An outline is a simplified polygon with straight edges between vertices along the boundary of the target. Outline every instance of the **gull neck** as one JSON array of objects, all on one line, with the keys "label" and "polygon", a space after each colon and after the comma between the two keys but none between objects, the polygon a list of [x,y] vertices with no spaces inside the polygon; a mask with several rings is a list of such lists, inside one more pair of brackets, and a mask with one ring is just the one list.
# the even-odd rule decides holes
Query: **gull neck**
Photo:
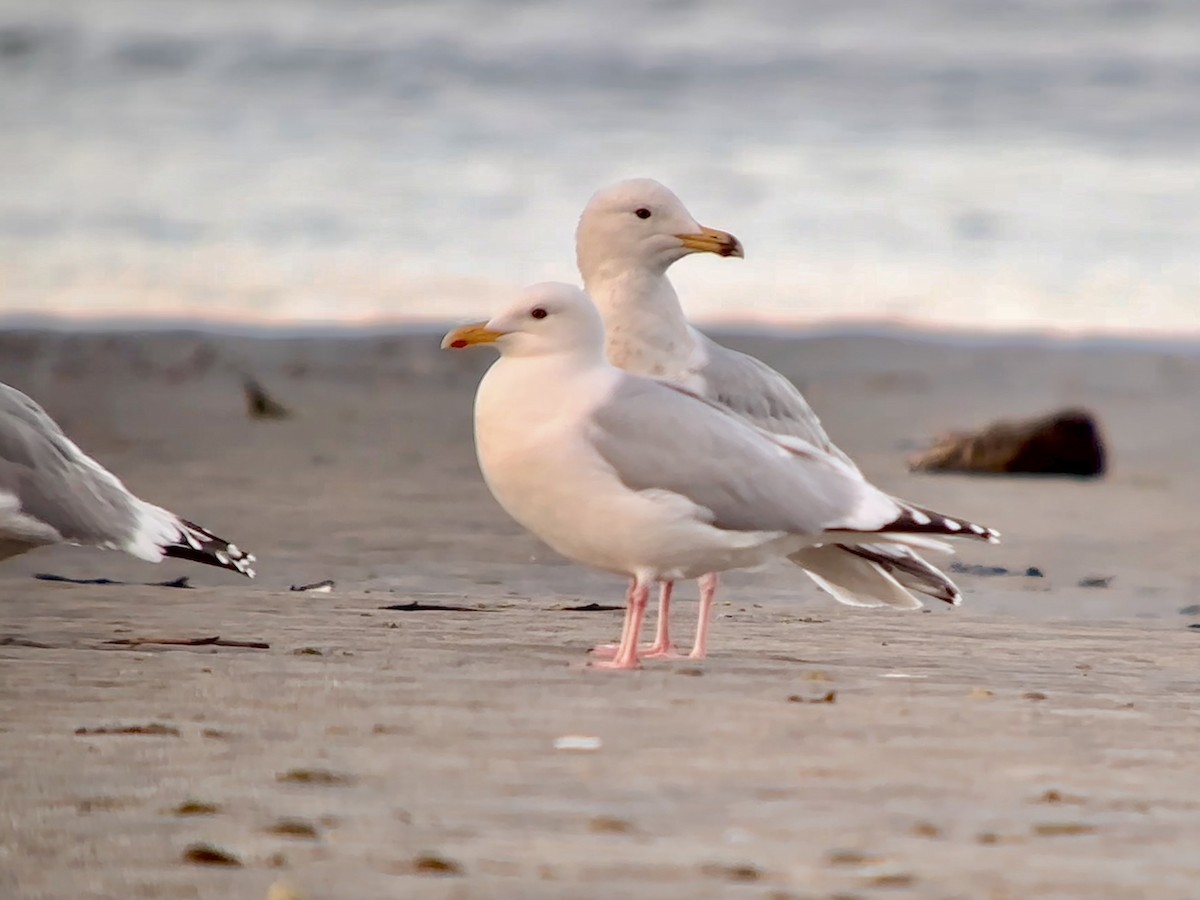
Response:
[{"label": "gull neck", "polygon": [[614,273],[599,273],[590,279],[585,276],[585,287],[600,311],[606,329],[606,349],[609,360],[615,366],[637,374],[663,378],[679,377],[687,371],[695,349],[695,342],[676,293],[665,273],[644,269],[628,269]]}]

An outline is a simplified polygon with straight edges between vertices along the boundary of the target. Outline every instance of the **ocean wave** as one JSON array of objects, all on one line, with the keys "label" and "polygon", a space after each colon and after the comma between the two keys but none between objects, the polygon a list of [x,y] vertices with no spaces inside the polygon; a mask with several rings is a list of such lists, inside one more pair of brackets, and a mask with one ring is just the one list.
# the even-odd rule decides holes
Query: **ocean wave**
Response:
[{"label": "ocean wave", "polygon": [[708,319],[794,322],[895,317],[984,328],[1025,327],[1120,330],[1190,328],[1200,275],[1192,260],[1200,240],[1200,200],[1194,150],[1200,139],[1200,65],[1193,48],[1200,7],[1188,0],[1010,3],[952,0],[887,3],[679,0],[588,5],[451,0],[441,3],[125,0],[65,4],[0,1],[1,165],[11,176],[0,187],[0,312],[51,311],[74,317],[120,314],[280,321],[442,318],[478,312],[511,286],[545,277],[573,279],[571,229],[590,191],[616,178],[647,174],[674,186],[702,222],[738,233],[749,253],[738,269],[690,262],[679,268],[694,314]]}]

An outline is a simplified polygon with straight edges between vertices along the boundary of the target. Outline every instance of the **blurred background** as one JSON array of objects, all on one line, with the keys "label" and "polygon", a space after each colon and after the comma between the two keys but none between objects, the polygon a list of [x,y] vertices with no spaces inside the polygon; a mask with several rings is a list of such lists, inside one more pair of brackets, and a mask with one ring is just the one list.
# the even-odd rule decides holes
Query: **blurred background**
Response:
[{"label": "blurred background", "polygon": [[1200,284],[1200,5],[1191,0],[624,0],[588,3],[463,0],[0,0],[0,318],[29,322],[29,316],[275,324],[445,321],[487,311],[514,286],[542,278],[575,279],[572,228],[592,190],[620,177],[653,176],[675,189],[702,223],[736,233],[747,247],[747,260],[692,259],[675,273],[690,312],[701,321],[790,324],[892,320],[928,327],[1175,335],[1195,331]]}]

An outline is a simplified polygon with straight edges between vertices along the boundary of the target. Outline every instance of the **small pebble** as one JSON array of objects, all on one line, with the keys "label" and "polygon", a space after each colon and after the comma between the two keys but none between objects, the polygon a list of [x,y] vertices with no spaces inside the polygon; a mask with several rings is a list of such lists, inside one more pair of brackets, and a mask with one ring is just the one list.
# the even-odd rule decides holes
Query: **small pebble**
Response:
[{"label": "small pebble", "polygon": [[747,883],[761,880],[763,876],[762,870],[751,864],[710,864],[702,867],[702,871],[706,876],[733,882]]},{"label": "small pebble", "polygon": [[433,854],[424,854],[415,858],[412,862],[412,870],[418,874],[453,876],[462,875],[463,869],[459,863],[441,856]]},{"label": "small pebble", "polygon": [[322,769],[293,769],[277,775],[276,780],[280,782],[322,785],[344,785],[350,783],[351,779],[347,776]]},{"label": "small pebble", "polygon": [[843,849],[831,851],[827,857],[827,861],[830,865],[844,867],[857,867],[882,863],[880,858],[872,856],[860,851]]},{"label": "small pebble", "polygon": [[1042,823],[1034,826],[1033,833],[1039,836],[1070,836],[1090,834],[1096,831],[1095,827],[1081,823]]},{"label": "small pebble", "polygon": [[242,862],[235,855],[214,845],[205,843],[197,843],[186,848],[182,856],[184,862],[201,865],[232,867],[242,867]]},{"label": "small pebble", "polygon": [[870,877],[867,883],[871,886],[885,888],[905,888],[912,887],[916,881],[916,877],[909,872],[884,872]]},{"label": "small pebble", "polygon": [[217,805],[201,801],[193,800],[189,800],[181,803],[169,811],[176,816],[193,816],[214,815],[220,812],[220,808]]},{"label": "small pebble", "polygon": [[1037,798],[1039,802],[1051,804],[1082,804],[1086,802],[1085,798],[1077,796],[1066,794],[1056,789],[1049,789]]},{"label": "small pebble", "polygon": [[911,833],[915,836],[930,838],[936,838],[941,836],[942,832],[938,826],[928,821],[924,821],[913,824]]},{"label": "small pebble", "polygon": [[589,830],[596,833],[628,833],[634,830],[633,825],[627,820],[611,816],[596,816],[589,821]]},{"label": "small pebble", "polygon": [[269,886],[266,896],[266,900],[307,900],[306,895],[287,883],[282,881],[278,881]]},{"label": "small pebble", "polygon": [[266,829],[268,833],[287,837],[314,840],[320,838],[317,829],[310,823],[301,819],[281,819]]}]

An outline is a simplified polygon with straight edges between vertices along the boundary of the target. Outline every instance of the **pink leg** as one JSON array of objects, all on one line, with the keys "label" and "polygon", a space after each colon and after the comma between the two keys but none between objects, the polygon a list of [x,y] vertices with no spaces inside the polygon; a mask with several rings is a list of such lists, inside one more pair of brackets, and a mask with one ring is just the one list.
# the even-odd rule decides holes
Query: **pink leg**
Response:
[{"label": "pink leg", "polygon": [[716,573],[709,573],[699,578],[700,592],[700,608],[694,645],[689,657],[695,659],[704,659],[707,652],[707,640],[708,630],[711,619],[715,596],[718,585],[718,577]]},{"label": "pink leg", "polygon": [[616,655],[611,661],[597,661],[590,664],[598,668],[621,669],[639,669],[638,648],[638,639],[648,603],[649,587],[634,580],[631,584],[628,596],[628,613]]},{"label": "pink leg", "polygon": [[[660,599],[655,641],[639,651],[641,658],[676,658],[678,655],[669,637],[669,612],[674,582],[662,582],[660,590]],[[615,657],[619,648],[619,644],[602,644],[592,648],[590,652],[593,656],[603,659]],[[627,605],[625,622],[628,623],[629,609]]]},{"label": "pink leg", "polygon": [[660,599],[655,640],[649,647],[644,648],[641,652],[642,658],[673,658],[677,656],[674,646],[669,638],[669,614],[674,582],[668,581],[662,583],[660,591]]}]

